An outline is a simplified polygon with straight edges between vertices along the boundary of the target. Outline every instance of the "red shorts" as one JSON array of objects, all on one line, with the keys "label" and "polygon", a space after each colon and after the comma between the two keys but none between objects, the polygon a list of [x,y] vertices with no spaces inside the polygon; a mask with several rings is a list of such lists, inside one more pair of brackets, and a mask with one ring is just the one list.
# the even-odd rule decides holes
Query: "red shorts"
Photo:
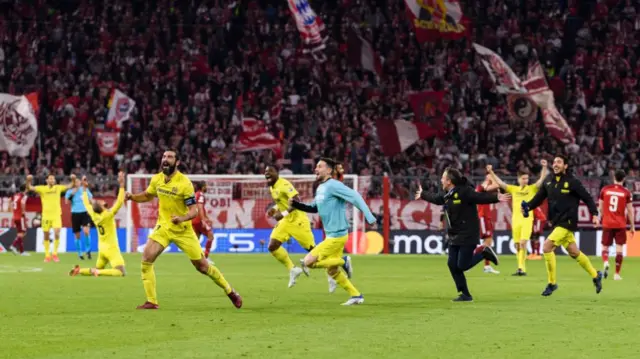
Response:
[{"label": "red shorts", "polygon": [[603,228],[602,235],[602,240],[601,242],[603,246],[611,246],[615,240],[615,245],[625,245],[627,240],[627,233],[626,228],[615,229],[611,229]]},{"label": "red shorts", "polygon": [[23,219],[13,219],[14,227],[18,233],[25,233],[26,231],[26,227]]},{"label": "red shorts", "polygon": [[494,229],[492,221],[490,219],[486,219],[482,217],[480,217],[480,237],[484,239],[485,238],[492,238]]},{"label": "red shorts", "polygon": [[199,237],[204,234],[205,235],[207,235],[211,230],[211,228],[205,223],[201,221],[196,223],[192,223],[192,226],[197,236]]},{"label": "red shorts", "polygon": [[536,219],[534,221],[532,234],[538,236],[542,235],[545,225],[545,221],[544,221]]}]

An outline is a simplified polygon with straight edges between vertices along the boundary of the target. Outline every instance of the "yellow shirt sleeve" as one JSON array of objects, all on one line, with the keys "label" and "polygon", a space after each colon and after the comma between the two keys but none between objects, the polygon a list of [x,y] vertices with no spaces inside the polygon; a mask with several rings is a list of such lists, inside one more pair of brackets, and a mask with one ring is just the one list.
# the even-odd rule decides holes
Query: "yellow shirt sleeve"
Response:
[{"label": "yellow shirt sleeve", "polygon": [[67,191],[68,190],[67,186],[63,185],[56,185],[56,190],[61,193],[63,193]]},{"label": "yellow shirt sleeve", "polygon": [[33,186],[33,191],[40,195],[40,193],[41,195],[46,186],[43,185]]},{"label": "yellow shirt sleeve", "polygon": [[288,181],[283,181],[279,189],[280,193],[284,193],[288,199],[292,198],[299,194],[293,185]]},{"label": "yellow shirt sleeve", "polygon": [[157,179],[157,175],[153,177],[152,178],[146,190],[146,192],[147,194],[153,196],[157,196],[157,185],[156,183]]},{"label": "yellow shirt sleeve", "polygon": [[87,191],[83,191],[82,196],[82,200],[87,212],[95,224],[99,224],[100,220],[99,216],[95,213],[88,197],[88,193]]},{"label": "yellow shirt sleeve", "polygon": [[182,191],[183,199],[185,206],[189,207],[197,204],[195,198],[195,191],[193,185],[191,181],[187,179],[182,186]]},{"label": "yellow shirt sleeve", "polygon": [[123,205],[125,196],[125,190],[122,188],[120,188],[118,194],[116,201],[114,204],[111,209],[107,210],[103,217],[105,219],[109,219],[113,218]]},{"label": "yellow shirt sleeve", "polygon": [[530,186],[529,184],[529,190],[531,194],[531,199],[539,190],[539,189],[535,184],[531,184]]},{"label": "yellow shirt sleeve", "polygon": [[518,189],[518,186],[512,185],[507,185],[505,190],[506,192],[511,194],[515,193]]}]

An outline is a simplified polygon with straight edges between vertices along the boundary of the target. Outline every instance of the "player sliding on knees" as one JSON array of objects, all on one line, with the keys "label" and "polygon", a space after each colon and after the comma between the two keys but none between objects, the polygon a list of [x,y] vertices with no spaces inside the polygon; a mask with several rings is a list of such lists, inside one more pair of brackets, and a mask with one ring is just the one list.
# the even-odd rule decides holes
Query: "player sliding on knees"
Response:
[{"label": "player sliding on knees", "polygon": [[529,174],[519,170],[517,174],[518,185],[508,185],[495,174],[491,165],[487,165],[487,171],[492,180],[499,185],[500,188],[513,196],[512,197],[512,235],[517,251],[517,260],[518,266],[517,271],[512,275],[517,276],[526,276],[527,242],[531,239],[534,222],[534,216],[523,217],[522,211],[517,209],[523,201],[530,201],[538,191],[546,177],[548,173],[547,164],[547,160],[541,160],[540,164],[542,167],[539,179],[533,184],[529,184]]},{"label": "player sliding on knees", "polygon": [[626,175],[623,170],[617,170],[614,174],[614,184],[603,187],[600,193],[599,202],[599,207],[602,218],[602,256],[604,267],[604,278],[608,278],[609,264],[608,258],[610,246],[615,242],[616,246],[615,269],[614,280],[621,280],[620,272],[623,259],[623,249],[627,239],[626,229],[628,220],[630,224],[631,235],[635,234],[635,224],[634,219],[635,215],[630,191],[624,187],[624,182]]},{"label": "player sliding on knees", "polygon": [[[88,195],[89,191],[89,184],[86,177],[82,177],[82,201],[87,212],[96,227],[98,234],[98,257],[95,268],[81,268],[78,264],[70,271],[69,275],[74,276],[80,275],[89,276],[106,276],[121,277],[126,275],[125,263],[120,250],[117,237],[117,230],[115,216],[124,203],[125,195],[125,176],[123,172],[119,172],[118,177],[119,189],[117,199],[111,209],[109,210],[104,200],[96,200],[91,203]],[[109,269],[105,269],[108,263],[112,267]]]},{"label": "player sliding on knees", "polygon": [[366,221],[370,224],[374,224],[376,220],[361,196],[354,190],[346,186],[341,182],[331,178],[337,163],[330,159],[323,158],[317,164],[315,170],[317,179],[320,183],[316,191],[314,199],[310,205],[294,201],[293,198],[289,200],[292,207],[310,213],[319,213],[326,235],[326,239],[308,253],[301,262],[304,270],[308,268],[325,268],[330,276],[335,280],[337,284],[348,292],[352,297],[342,305],[351,305],[362,304],[364,300],[363,294],[355,288],[344,272],[339,269],[346,264],[343,255],[344,247],[348,238],[349,225],[346,215],[346,202],[350,203],[364,213]]},{"label": "player sliding on knees", "polygon": [[292,237],[300,244],[300,246],[309,252],[315,247],[315,243],[309,219],[306,213],[293,209],[289,209],[289,200],[293,199],[300,202],[299,193],[288,180],[279,177],[278,169],[273,165],[268,165],[265,169],[265,177],[275,206],[268,210],[267,215],[278,221],[271,234],[268,248],[273,257],[285,266],[290,273],[288,287],[290,288],[294,286],[298,278],[303,272],[308,276],[309,272],[304,272],[301,267],[296,267],[290,258],[288,252],[282,245]]},{"label": "player sliding on knees", "polygon": [[580,251],[575,241],[574,232],[577,228],[579,204],[581,200],[586,204],[592,217],[593,225],[597,226],[599,222],[598,209],[593,199],[578,179],[567,173],[568,161],[566,157],[559,155],[554,158],[552,167],[553,173],[544,180],[542,186],[534,197],[529,201],[522,201],[521,208],[524,218],[531,216],[530,211],[541,205],[546,197],[548,199],[549,211],[548,219],[553,229],[543,245],[543,251],[548,277],[548,283],[542,294],[544,296],[550,296],[558,287],[556,279],[556,257],[554,251],[559,246],[564,246],[570,256],[575,259],[592,278],[597,294],[602,290],[602,273],[595,270],[588,257]]},{"label": "player sliding on knees", "polygon": [[158,220],[153,232],[149,237],[143,252],[141,267],[143,285],[147,299],[145,303],[137,307],[137,309],[159,309],[156,291],[156,278],[154,268],[154,263],[161,254],[172,242],[187,255],[196,270],[212,279],[226,294],[236,308],[240,308],[242,304],[242,299],[238,293],[234,291],[217,267],[207,261],[191,224],[191,220],[197,216],[198,208],[196,204],[194,188],[188,177],[176,169],[180,165],[179,153],[175,150],[166,150],[163,154],[161,162],[162,172],[153,176],[146,191],[135,194],[127,193],[124,198],[139,203],[152,201],[156,196],[158,200]]}]

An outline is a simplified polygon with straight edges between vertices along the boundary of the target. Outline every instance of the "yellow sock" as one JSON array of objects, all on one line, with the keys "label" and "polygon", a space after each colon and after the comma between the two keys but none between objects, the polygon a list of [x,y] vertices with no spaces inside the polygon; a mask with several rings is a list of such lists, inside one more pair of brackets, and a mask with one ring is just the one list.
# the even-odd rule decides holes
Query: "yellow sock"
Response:
[{"label": "yellow sock", "polygon": [[211,278],[218,286],[224,290],[226,294],[228,294],[232,292],[232,288],[231,287],[217,267],[213,265],[209,265],[207,272],[207,276]]},{"label": "yellow sock", "polygon": [[45,239],[43,245],[44,243],[45,257],[49,257],[50,255],[50,241],[47,239]]},{"label": "yellow sock", "polygon": [[84,276],[88,276],[92,275],[91,273],[91,269],[89,268],[81,268],[79,272],[79,274]]},{"label": "yellow sock", "polygon": [[158,304],[156,290],[156,279],[154,270],[153,263],[146,262],[142,262],[141,265],[142,279],[145,292],[148,301],[154,304]]},{"label": "yellow sock", "polygon": [[580,254],[575,258],[576,260],[580,265],[582,267],[587,271],[592,278],[596,278],[597,276],[597,272],[591,263],[588,257],[582,252],[580,252]]},{"label": "yellow sock", "polygon": [[60,243],[59,238],[55,238],[53,244],[53,255],[57,257],[59,245]]},{"label": "yellow sock", "polygon": [[525,249],[521,247],[518,251],[517,256],[518,264],[518,268],[522,270],[524,272],[526,272],[526,251]]},{"label": "yellow sock", "polygon": [[360,296],[361,294],[354,286],[345,274],[345,273],[340,270],[338,270],[336,274],[332,275],[332,277],[336,282],[339,286],[346,290],[350,295],[351,296]]},{"label": "yellow sock", "polygon": [[543,253],[545,261],[548,277],[548,283],[551,284],[556,284],[556,258],[555,253],[551,252],[552,253]]},{"label": "yellow sock", "polygon": [[294,266],[293,262],[292,262],[286,249],[281,246],[276,250],[272,252],[271,253],[273,257],[274,257],[281,263],[290,271]]},{"label": "yellow sock", "polygon": [[113,268],[109,269],[102,269],[98,270],[98,275],[101,276],[106,276],[121,277],[124,275],[123,274],[120,270]]},{"label": "yellow sock", "polygon": [[322,268],[339,267],[345,264],[345,260],[340,257],[334,258],[336,257],[332,257],[330,258],[324,259],[317,262],[312,266],[315,268]]}]

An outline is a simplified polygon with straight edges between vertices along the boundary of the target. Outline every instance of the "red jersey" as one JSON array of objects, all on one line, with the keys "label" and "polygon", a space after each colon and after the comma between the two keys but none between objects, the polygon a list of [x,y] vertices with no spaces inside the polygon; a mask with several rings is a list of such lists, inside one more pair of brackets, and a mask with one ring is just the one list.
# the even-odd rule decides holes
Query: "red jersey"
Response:
[{"label": "red jersey", "polygon": [[[477,204],[478,213],[479,217],[491,220],[491,211],[490,204],[479,204],[478,206]],[[476,188],[476,192],[485,192],[484,186],[480,185],[479,184]]]},{"label": "red jersey", "polygon": [[543,211],[540,207],[537,207],[534,211],[534,218],[539,221],[546,221],[547,219],[547,218]]},{"label": "red jersey", "polygon": [[23,218],[24,214],[25,204],[27,198],[25,194],[23,193],[17,193],[12,196],[13,219],[15,220],[19,220]]},{"label": "red jersey", "polygon": [[626,228],[627,222],[625,214],[625,210],[628,203],[632,203],[632,199],[630,191],[618,184],[606,185],[601,191],[599,199],[603,201],[602,216],[602,222],[603,228],[609,228],[613,229]]},{"label": "red jersey", "polygon": [[[202,192],[201,191],[197,191],[195,194],[196,203],[197,205],[202,204],[204,209],[205,199],[205,198]],[[198,215],[193,219],[192,220],[192,224],[199,224],[201,221],[201,215],[199,212]]]}]

